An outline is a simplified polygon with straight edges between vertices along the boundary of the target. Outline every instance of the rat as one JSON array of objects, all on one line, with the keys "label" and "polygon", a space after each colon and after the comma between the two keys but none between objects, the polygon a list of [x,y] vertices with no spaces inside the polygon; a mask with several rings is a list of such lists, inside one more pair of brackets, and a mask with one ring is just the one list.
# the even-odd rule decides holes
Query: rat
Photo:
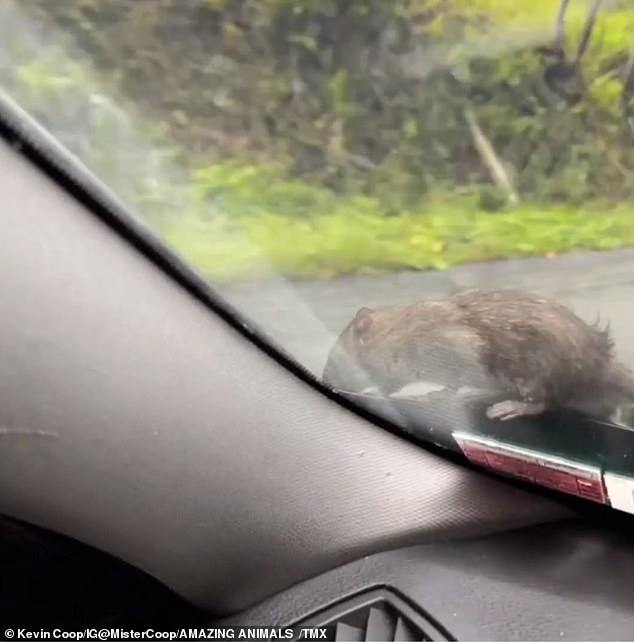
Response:
[{"label": "rat", "polygon": [[433,382],[454,393],[465,387],[489,392],[504,399],[488,406],[486,413],[489,418],[503,421],[564,408],[575,410],[602,419],[610,419],[624,401],[634,401],[634,372],[617,361],[609,328],[586,323],[568,308],[554,300],[515,289],[475,289],[436,299],[419,301],[409,304],[359,309],[331,349],[323,373],[324,383],[338,389],[360,393],[372,384],[383,394],[390,395],[415,382]]}]

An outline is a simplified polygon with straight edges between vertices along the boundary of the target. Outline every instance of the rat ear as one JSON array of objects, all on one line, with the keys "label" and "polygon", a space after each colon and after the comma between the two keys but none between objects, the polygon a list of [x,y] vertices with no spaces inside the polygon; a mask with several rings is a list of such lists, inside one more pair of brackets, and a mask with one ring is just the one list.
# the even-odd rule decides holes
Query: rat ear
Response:
[{"label": "rat ear", "polygon": [[375,311],[367,307],[363,307],[357,311],[354,320],[354,336],[357,341],[362,344],[367,340],[367,336],[373,325],[372,313]]}]

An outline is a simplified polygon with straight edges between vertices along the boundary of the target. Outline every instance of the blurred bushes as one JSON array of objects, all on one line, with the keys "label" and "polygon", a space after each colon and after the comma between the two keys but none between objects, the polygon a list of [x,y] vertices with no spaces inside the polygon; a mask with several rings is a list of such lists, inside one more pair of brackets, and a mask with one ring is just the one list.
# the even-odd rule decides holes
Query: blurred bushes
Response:
[{"label": "blurred bushes", "polygon": [[[588,95],[572,107],[550,93],[542,80],[543,65],[534,48],[551,40],[557,0],[391,0],[139,0],[79,1],[20,0],[23,7],[65,26],[88,54],[183,149],[194,166],[230,158],[270,163],[300,180],[347,193],[362,193],[379,198],[388,214],[412,205],[438,187],[488,183],[490,178],[475,148],[464,118],[464,107],[474,108],[483,129],[514,178],[521,199],[533,202],[567,201],[579,204],[590,199],[625,199],[633,196],[634,147],[620,108],[621,79],[619,75],[634,40],[634,5],[606,1],[582,66]],[[580,33],[586,2],[572,1],[568,15],[570,46]],[[289,199],[318,199],[293,182]]]},{"label": "blurred bushes", "polygon": [[[258,274],[265,265],[298,277],[412,268],[442,268],[465,261],[634,245],[634,139],[622,114],[622,70],[634,42],[634,7],[629,1],[608,3],[597,24],[583,66],[586,94],[574,104],[564,102],[546,86],[536,46],[550,41],[558,0],[294,0],[19,0],[15,6],[31,15],[30,31],[21,29],[5,3],[0,9],[0,38],[10,55],[0,58],[0,82],[137,211],[154,224],[176,248],[213,279]],[[520,206],[509,207],[508,194],[492,181],[464,114],[473,112],[520,196]],[[64,46],[44,46],[51,21],[63,26],[85,57],[72,58]],[[573,47],[582,26],[586,3],[573,0],[569,10],[569,44]],[[165,171],[164,162],[185,169],[180,177]],[[145,131],[139,131],[138,111],[143,115]],[[91,67],[99,69],[97,84]]]}]

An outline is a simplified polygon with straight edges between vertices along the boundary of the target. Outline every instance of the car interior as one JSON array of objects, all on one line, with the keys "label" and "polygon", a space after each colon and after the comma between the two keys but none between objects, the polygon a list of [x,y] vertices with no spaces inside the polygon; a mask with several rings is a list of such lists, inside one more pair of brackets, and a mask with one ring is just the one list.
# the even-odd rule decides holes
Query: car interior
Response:
[{"label": "car interior", "polygon": [[3,627],[101,626],[168,627],[333,625],[333,640],[499,640],[630,639],[634,628],[634,549],[628,515],[488,473],[453,454],[411,437],[352,400],[331,392],[262,338],[201,277],[126,212],[113,195],[67,157],[31,122],[5,103],[1,128],[0,175],[3,196],[0,271],[0,621]]}]

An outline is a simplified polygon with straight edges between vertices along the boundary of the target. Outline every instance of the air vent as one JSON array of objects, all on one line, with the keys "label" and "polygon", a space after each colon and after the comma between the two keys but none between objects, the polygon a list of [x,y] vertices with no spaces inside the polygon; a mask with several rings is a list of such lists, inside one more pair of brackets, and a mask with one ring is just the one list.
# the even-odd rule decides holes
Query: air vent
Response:
[{"label": "air vent", "polygon": [[334,622],[327,622],[334,627],[332,640],[338,641],[363,641],[370,640],[379,642],[398,641],[402,642],[409,641],[416,641],[420,642],[432,639],[417,626],[406,618],[400,615],[384,603],[377,603],[369,607],[365,607],[345,616]]},{"label": "air vent", "polygon": [[381,588],[357,594],[319,611],[297,623],[296,626],[328,626],[328,640],[335,642],[356,642],[361,641],[392,642],[421,642],[431,640],[449,640],[454,639],[432,621],[425,613],[406,601],[390,589]]}]

